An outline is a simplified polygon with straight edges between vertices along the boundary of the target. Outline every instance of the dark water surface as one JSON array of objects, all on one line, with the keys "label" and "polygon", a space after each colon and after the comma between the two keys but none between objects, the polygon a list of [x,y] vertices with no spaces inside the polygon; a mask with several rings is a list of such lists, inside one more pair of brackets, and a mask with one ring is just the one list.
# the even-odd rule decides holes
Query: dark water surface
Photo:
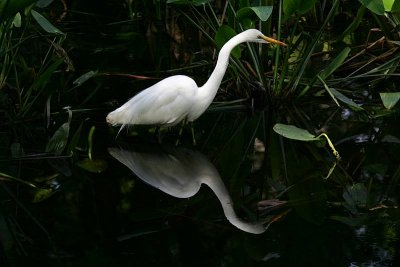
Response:
[{"label": "dark water surface", "polygon": [[[190,126],[185,126],[179,137],[180,126],[162,130],[158,134],[148,127],[137,127],[123,132],[115,139],[118,130],[94,121],[85,121],[78,146],[82,151],[77,150],[72,157],[38,158],[14,160],[8,166],[9,170],[19,169],[22,177],[45,177],[50,174],[59,173],[45,181],[33,181],[50,190],[45,192],[15,183],[3,183],[2,194],[10,197],[0,205],[4,213],[0,221],[4,254],[16,256],[2,260],[13,266],[29,266],[33,263],[43,266],[334,266],[395,266],[399,260],[399,232],[398,189],[400,145],[396,136],[400,136],[399,130],[394,121],[363,122],[350,111],[324,110],[327,117],[332,114],[336,121],[325,128],[341,154],[342,159],[329,177],[325,179],[335,159],[326,145],[284,139],[272,131],[271,118],[279,115],[268,113],[208,112],[194,124],[197,146],[193,145]],[[97,128],[93,134],[92,160],[98,164],[85,164],[88,131],[94,124]],[[314,125],[322,125],[326,118],[319,116]],[[162,146],[155,141],[162,138]]]}]

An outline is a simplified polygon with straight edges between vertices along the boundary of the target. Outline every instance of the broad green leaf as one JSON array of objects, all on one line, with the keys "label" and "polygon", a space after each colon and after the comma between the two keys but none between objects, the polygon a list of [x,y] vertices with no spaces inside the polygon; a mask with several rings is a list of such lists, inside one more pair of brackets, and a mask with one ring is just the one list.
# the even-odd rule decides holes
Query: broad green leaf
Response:
[{"label": "broad green leaf", "polygon": [[12,23],[14,27],[20,28],[21,26],[21,16],[19,12],[15,15],[15,16]]},{"label": "broad green leaf", "polygon": [[344,206],[354,214],[358,212],[357,208],[365,208],[367,201],[367,190],[364,184],[360,183],[359,183],[352,185],[345,188],[343,193],[343,197],[345,201]]},{"label": "broad green leaf", "polygon": [[400,11],[400,0],[394,0],[394,2],[392,6],[390,11],[392,12],[396,12]]},{"label": "broad green leaf", "polygon": [[67,144],[69,133],[70,126],[69,123],[65,123],[61,125],[50,139],[46,147],[46,152],[53,153],[57,155],[60,155],[63,151]]},{"label": "broad green leaf", "polygon": [[271,15],[273,10],[273,6],[257,6],[255,7],[246,7],[242,8],[237,12],[237,16],[239,20],[246,19],[250,19],[254,20],[255,17],[262,21],[266,21]]},{"label": "broad green leaf", "polygon": [[339,100],[347,105],[352,109],[358,111],[363,110],[365,110],[349,98],[344,95],[333,88],[329,88],[332,94]]},{"label": "broad green leaf", "polygon": [[320,139],[309,132],[307,130],[299,128],[293,125],[277,124],[276,123],[274,127],[273,128],[274,131],[280,135],[287,138],[302,141],[317,141]]},{"label": "broad green leaf", "polygon": [[107,167],[107,162],[103,160],[97,159],[91,160],[88,158],[78,162],[77,165],[83,169],[93,173],[100,173],[104,171]]},{"label": "broad green leaf", "polygon": [[349,47],[345,47],[336,57],[335,59],[331,61],[331,63],[318,75],[323,79],[325,79],[329,77],[337,68],[341,66],[347,57],[351,50]]},{"label": "broad green leaf", "polygon": [[317,0],[305,0],[301,1],[297,0],[283,0],[283,11],[285,15],[286,16],[290,16],[294,14],[299,14],[297,15],[303,14],[307,12],[315,5],[316,1]]},{"label": "broad green leaf", "polygon": [[39,13],[32,9],[31,12],[31,13],[33,17],[36,21],[46,32],[54,34],[63,34],[63,32],[61,31],[52,24],[43,16]]},{"label": "broad green leaf", "polygon": [[382,0],[359,0],[359,2],[363,4],[365,6],[371,11],[376,14],[381,15],[383,15],[385,11],[385,8]]},{"label": "broad green leaf", "polygon": [[36,4],[36,6],[40,7],[41,8],[47,7],[47,6],[51,4],[54,0],[38,0]]},{"label": "broad green leaf", "polygon": [[385,12],[386,11],[391,11],[394,1],[395,0],[383,0],[383,4]]},{"label": "broad green leaf", "polygon": [[[236,32],[230,27],[226,25],[221,25],[216,34],[214,39],[216,44],[219,49],[221,49],[223,45],[233,37],[236,35]],[[238,46],[233,49],[231,54],[235,57],[238,58],[242,57],[241,56],[241,51],[239,46]]]},{"label": "broad green leaf", "polygon": [[385,106],[385,108],[390,110],[391,109],[397,104],[400,99],[400,92],[392,92],[390,93],[380,93],[380,96],[384,106]]},{"label": "broad green leaf", "polygon": [[385,11],[390,12],[396,12],[400,10],[400,0],[383,0],[383,3]]},{"label": "broad green leaf", "polygon": [[85,82],[91,78],[97,75],[98,73],[98,71],[90,71],[82,75],[75,80],[74,79],[73,85],[78,86],[80,86]]}]

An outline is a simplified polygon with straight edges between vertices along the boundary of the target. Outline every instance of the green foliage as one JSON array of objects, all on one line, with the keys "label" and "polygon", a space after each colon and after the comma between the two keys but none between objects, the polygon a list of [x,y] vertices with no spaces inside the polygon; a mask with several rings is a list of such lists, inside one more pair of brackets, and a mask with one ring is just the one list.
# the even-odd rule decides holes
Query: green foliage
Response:
[{"label": "green foliage", "polygon": [[[223,45],[233,37],[236,35],[236,32],[230,27],[226,25],[222,25],[218,30],[215,35],[214,40],[215,38],[215,42],[218,48],[221,49]],[[235,47],[232,51],[231,54],[235,57],[239,59],[241,58],[241,51],[239,47]]]},{"label": "green foliage", "polygon": [[[57,265],[61,258],[67,264],[85,265],[111,256],[106,247],[115,246],[116,258],[120,247],[128,247],[137,252],[121,265],[153,264],[148,260],[161,258],[165,266],[171,255],[159,255],[159,251],[175,251],[174,264],[189,265],[176,261],[187,256],[175,248],[181,246],[181,229],[196,229],[186,238],[194,238],[198,247],[218,259],[211,251],[233,251],[223,258],[225,264],[249,266],[272,260],[278,265],[291,266],[285,259],[298,259],[302,248],[326,248],[325,255],[331,255],[349,232],[365,227],[374,240],[369,243],[358,238],[337,254],[354,257],[354,247],[370,248],[375,251],[380,242],[387,256],[396,247],[389,242],[397,239],[399,169],[398,162],[399,139],[398,114],[398,83],[400,56],[398,49],[399,1],[376,1],[262,1],[259,7],[251,1],[103,1],[91,6],[85,1],[68,1],[66,10],[60,1],[42,0],[36,1],[0,1],[0,228],[5,237],[1,241],[11,265],[27,257],[31,263],[39,258],[43,265]],[[109,144],[155,142],[155,138],[145,126],[122,131],[119,136],[104,121],[105,113],[161,78],[175,74],[186,74],[202,82],[213,67],[218,49],[233,35],[248,28],[256,28],[288,44],[287,48],[245,44],[234,51],[227,74],[214,104],[193,126],[199,150],[208,156],[220,173],[235,202],[235,209],[249,218],[265,218],[269,227],[267,235],[255,238],[229,228],[209,192],[202,189],[196,197],[182,200],[171,199],[136,180],[132,173],[117,166],[107,153]],[[185,127],[178,138],[179,128],[161,130],[162,142],[180,140],[184,146],[192,143],[190,131]],[[340,152],[341,159],[326,135],[314,136],[313,132],[327,132]],[[337,237],[337,243],[327,248],[324,240]],[[268,207],[268,202],[275,199],[286,204]],[[287,249],[286,240],[296,245],[294,250]],[[276,251],[280,257],[274,258],[265,251]],[[205,266],[217,265],[219,261],[201,264]],[[257,150],[256,140],[262,144],[263,150]],[[348,266],[350,262],[341,262],[337,266]],[[335,152],[335,160],[326,144]]]},{"label": "green foliage", "polygon": [[273,128],[274,131],[280,135],[281,135],[287,138],[302,141],[317,141],[320,139],[319,138],[312,134],[307,131],[307,130],[299,128],[293,125],[276,124]]},{"label": "green foliage", "polygon": [[393,92],[391,93],[380,93],[380,96],[384,106],[385,106],[385,108],[390,110],[391,109],[397,104],[400,99],[400,92]]},{"label": "green foliage", "polygon": [[297,15],[301,15],[306,13],[311,9],[313,8],[316,2],[316,0],[297,1],[295,0],[284,0],[283,3],[283,11],[285,15],[285,16],[289,17],[295,14]]},{"label": "green foliage", "polygon": [[39,13],[32,9],[31,12],[31,13],[33,17],[40,26],[47,32],[51,34],[63,34],[62,32],[53,25],[43,16]]},{"label": "green foliage", "polygon": [[256,21],[258,19],[262,21],[267,21],[270,17],[274,8],[271,6],[255,6],[253,7],[244,7],[238,10],[237,13],[237,18],[242,21],[245,19],[248,19],[252,21]]}]

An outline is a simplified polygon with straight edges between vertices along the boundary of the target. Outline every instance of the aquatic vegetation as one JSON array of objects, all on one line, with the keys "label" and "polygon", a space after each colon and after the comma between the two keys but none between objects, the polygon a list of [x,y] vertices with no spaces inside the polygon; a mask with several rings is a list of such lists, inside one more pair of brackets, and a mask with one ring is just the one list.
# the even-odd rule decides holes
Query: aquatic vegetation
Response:
[{"label": "aquatic vegetation", "polygon": [[[68,1],[1,1],[0,16],[0,265],[23,266],[33,262],[44,265],[156,265],[251,266],[263,264],[285,266],[314,266],[316,261],[335,266],[364,265],[392,265],[396,261],[399,232],[398,198],[400,170],[398,153],[400,144],[399,111],[399,1],[261,1],[256,5],[251,1],[172,0],[166,1]],[[226,218],[217,197],[203,188],[189,198],[177,199],[144,183],[110,155],[108,148],[156,143],[154,128],[134,126],[115,139],[116,131],[104,121],[106,114],[137,93],[166,77],[181,73],[201,82],[206,80],[216,61],[217,51],[234,35],[249,28],[255,28],[288,44],[288,48],[244,43],[232,52],[228,69],[213,103],[194,124],[197,146],[193,147],[191,132],[186,128],[173,127],[159,131],[163,144],[179,142],[178,150],[198,151],[216,171],[229,196],[229,205],[238,218],[263,223],[262,233],[256,237],[233,227]],[[166,153],[168,163],[190,158],[189,154]],[[185,171],[201,171],[194,166]]]}]

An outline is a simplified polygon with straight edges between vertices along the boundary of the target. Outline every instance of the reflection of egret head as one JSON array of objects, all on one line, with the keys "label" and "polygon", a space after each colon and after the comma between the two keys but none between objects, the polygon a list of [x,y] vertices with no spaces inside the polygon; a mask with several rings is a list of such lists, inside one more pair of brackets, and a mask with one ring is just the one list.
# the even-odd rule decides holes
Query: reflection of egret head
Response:
[{"label": "reflection of egret head", "polygon": [[250,223],[238,218],[233,208],[232,200],[225,186],[220,177],[218,172],[205,156],[198,152],[192,151],[187,149],[174,147],[158,147],[158,149],[137,149],[130,151],[117,148],[109,148],[109,152],[112,156],[132,170],[140,179],[170,195],[181,198],[187,198],[196,194],[199,190],[202,183],[207,184],[215,193],[222,205],[225,215],[230,222],[238,228],[249,233],[259,234],[264,232],[265,228],[262,223]]}]

